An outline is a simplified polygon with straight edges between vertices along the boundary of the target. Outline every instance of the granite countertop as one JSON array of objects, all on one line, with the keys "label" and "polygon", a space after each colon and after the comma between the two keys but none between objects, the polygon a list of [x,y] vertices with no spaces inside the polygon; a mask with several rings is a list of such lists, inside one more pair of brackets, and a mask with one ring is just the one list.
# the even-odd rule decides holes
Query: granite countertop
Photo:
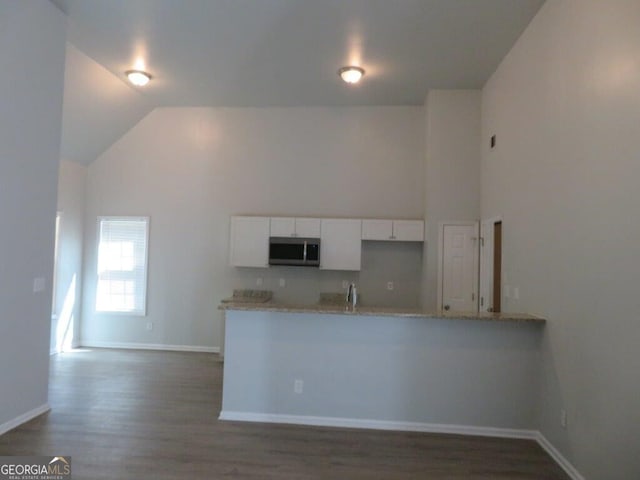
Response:
[{"label": "granite countertop", "polygon": [[359,306],[352,308],[344,305],[330,304],[295,305],[269,301],[259,303],[237,302],[230,302],[221,304],[218,309],[225,310],[252,311],[260,311],[290,313],[307,313],[376,316],[383,316],[413,318],[456,319],[513,322],[546,323],[545,319],[534,315],[523,313],[488,313],[466,312],[434,311],[427,311],[416,308],[380,307]]}]

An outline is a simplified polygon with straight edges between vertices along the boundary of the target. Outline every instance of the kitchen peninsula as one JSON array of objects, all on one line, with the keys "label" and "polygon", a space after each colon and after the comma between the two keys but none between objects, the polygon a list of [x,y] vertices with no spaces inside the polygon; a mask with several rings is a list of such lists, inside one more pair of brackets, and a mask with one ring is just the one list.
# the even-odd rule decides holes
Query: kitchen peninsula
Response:
[{"label": "kitchen peninsula", "polygon": [[274,303],[230,303],[220,305],[226,314],[225,357],[221,419],[405,430],[451,432],[511,436],[529,436],[535,425],[534,412],[540,369],[540,344],[545,320],[529,314],[481,314],[420,311],[416,309],[361,307],[352,308],[341,305],[289,305]]}]

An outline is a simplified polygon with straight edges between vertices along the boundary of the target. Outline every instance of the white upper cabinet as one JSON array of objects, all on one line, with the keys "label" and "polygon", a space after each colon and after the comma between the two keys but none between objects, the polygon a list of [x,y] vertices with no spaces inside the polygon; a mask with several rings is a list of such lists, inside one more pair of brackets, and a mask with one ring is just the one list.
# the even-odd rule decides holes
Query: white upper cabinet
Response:
[{"label": "white upper cabinet", "polygon": [[420,220],[400,220],[378,219],[366,219],[362,221],[362,240],[404,241],[424,241],[424,221]]},{"label": "white upper cabinet", "polygon": [[294,236],[295,232],[295,218],[291,217],[271,217],[270,222],[270,236],[277,237],[287,237]]},{"label": "white upper cabinet", "polygon": [[299,237],[303,237],[320,238],[321,234],[321,220],[318,218],[295,218],[295,235]]},{"label": "white upper cabinet", "polygon": [[240,267],[268,267],[268,257],[270,226],[269,217],[261,217],[233,216],[231,220],[230,247],[230,265]]},{"label": "white upper cabinet", "polygon": [[362,222],[362,240],[391,240],[393,236],[393,220],[373,219],[364,219]]},{"label": "white upper cabinet", "polygon": [[283,217],[272,217],[270,224],[270,235],[276,237],[307,237],[320,238],[321,220],[318,218],[305,218]]},{"label": "white upper cabinet", "polygon": [[320,268],[326,270],[336,270],[359,271],[361,267],[362,240],[398,241],[424,241],[424,220],[358,219],[342,219],[299,217],[270,217],[232,216],[231,221],[230,252],[230,265],[238,267],[255,267],[264,268],[269,266],[269,237],[287,237],[320,238]]},{"label": "white upper cabinet", "polygon": [[362,221],[358,219],[321,219],[321,243],[320,268],[326,270],[340,270],[359,271],[361,267],[362,225]]}]

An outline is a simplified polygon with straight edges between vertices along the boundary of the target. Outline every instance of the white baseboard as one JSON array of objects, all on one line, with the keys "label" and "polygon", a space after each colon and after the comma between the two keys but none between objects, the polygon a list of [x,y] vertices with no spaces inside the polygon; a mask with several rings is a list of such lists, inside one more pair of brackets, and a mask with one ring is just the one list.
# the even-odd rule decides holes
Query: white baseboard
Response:
[{"label": "white baseboard", "polygon": [[11,420],[0,425],[0,435],[1,435],[21,425],[46,412],[50,410],[50,406],[46,403]]},{"label": "white baseboard", "polygon": [[129,343],[90,341],[81,341],[80,343],[81,347],[94,348],[130,349],[141,350],[179,351],[184,352],[220,353],[219,347],[207,347],[201,346],[179,345],[156,344],[136,343]]},{"label": "white baseboard", "polygon": [[536,439],[539,444],[569,476],[573,480],[586,480],[569,461],[551,444],[541,432],[537,432]]},{"label": "white baseboard", "polygon": [[384,430],[455,434],[481,436],[511,438],[536,440],[538,432],[532,430],[469,426],[461,425],[440,424],[363,419],[359,419],[336,417],[324,417],[272,414],[254,413],[227,411],[221,411],[219,420],[291,424],[315,426]]},{"label": "white baseboard", "polygon": [[221,411],[219,419],[225,421],[238,421],[289,424],[314,426],[385,430],[451,434],[535,440],[569,476],[573,480],[586,480],[572,465],[539,431],[531,430],[444,424],[439,424],[416,422],[383,421],[379,420],[345,418],[271,414],[249,412]]}]

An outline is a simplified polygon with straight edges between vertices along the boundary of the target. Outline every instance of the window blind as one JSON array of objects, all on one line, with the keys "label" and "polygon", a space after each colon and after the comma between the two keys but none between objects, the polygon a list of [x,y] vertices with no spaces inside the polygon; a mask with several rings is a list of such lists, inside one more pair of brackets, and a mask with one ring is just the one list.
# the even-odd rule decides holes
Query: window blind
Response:
[{"label": "window blind", "polygon": [[99,217],[99,230],[97,279],[96,312],[118,312],[139,315],[146,315],[147,252],[149,217]]}]

